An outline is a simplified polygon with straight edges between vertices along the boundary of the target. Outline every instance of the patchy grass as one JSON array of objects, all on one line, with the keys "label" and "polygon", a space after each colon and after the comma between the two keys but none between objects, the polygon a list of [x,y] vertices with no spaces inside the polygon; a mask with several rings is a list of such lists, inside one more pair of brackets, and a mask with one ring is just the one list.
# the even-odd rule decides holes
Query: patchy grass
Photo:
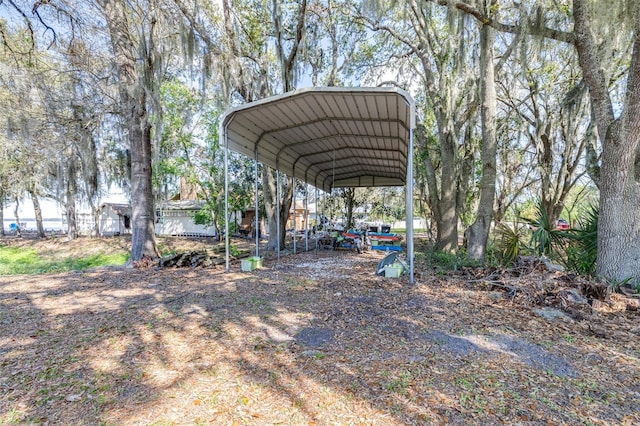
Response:
[{"label": "patchy grass", "polygon": [[[75,240],[69,240],[64,236],[56,236],[43,239],[7,237],[0,239],[0,275],[35,274],[68,272],[73,271],[80,271],[107,266],[116,266],[125,264],[128,260],[130,255],[130,236],[95,238],[81,237]],[[181,251],[211,249],[216,243],[209,239],[157,237],[158,248],[163,255],[174,253]]]},{"label": "patchy grass", "polygon": [[0,275],[31,274],[38,274],[59,272],[78,271],[105,266],[122,265],[127,261],[129,257],[127,253],[105,255],[101,254],[91,255],[87,257],[54,260],[41,257],[34,249],[25,250],[17,248],[0,246]]},{"label": "patchy grass", "polygon": [[33,274],[38,274],[59,272],[78,271],[105,266],[122,265],[128,260],[129,256],[128,252],[114,253],[102,253],[90,254],[85,256],[73,254],[68,257],[64,256],[57,257],[48,251],[21,246],[14,246],[0,245],[0,275]]}]

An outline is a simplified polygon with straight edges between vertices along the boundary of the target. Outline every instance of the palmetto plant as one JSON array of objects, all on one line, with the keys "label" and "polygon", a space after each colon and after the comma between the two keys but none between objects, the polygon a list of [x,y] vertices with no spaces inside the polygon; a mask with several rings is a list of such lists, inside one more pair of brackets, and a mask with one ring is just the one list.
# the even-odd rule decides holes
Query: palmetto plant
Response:
[{"label": "palmetto plant", "polygon": [[569,243],[565,249],[566,257],[566,265],[568,269],[580,274],[594,275],[595,271],[597,254],[597,245],[598,225],[599,211],[597,207],[591,207],[584,218],[578,220],[578,227],[567,232],[565,236]]},{"label": "palmetto plant", "polygon": [[513,227],[503,223],[497,223],[495,228],[496,242],[495,240],[496,247],[499,251],[504,263],[508,264],[514,261],[517,256],[521,254],[522,250],[526,248],[526,242],[528,235],[528,230],[526,225],[514,222]]},{"label": "palmetto plant", "polygon": [[556,248],[562,246],[564,238],[567,236],[568,232],[558,230],[551,221],[547,213],[541,200],[536,205],[536,217],[533,219],[523,218],[524,221],[529,224],[532,228],[531,246],[534,253],[539,256],[551,256]]}]

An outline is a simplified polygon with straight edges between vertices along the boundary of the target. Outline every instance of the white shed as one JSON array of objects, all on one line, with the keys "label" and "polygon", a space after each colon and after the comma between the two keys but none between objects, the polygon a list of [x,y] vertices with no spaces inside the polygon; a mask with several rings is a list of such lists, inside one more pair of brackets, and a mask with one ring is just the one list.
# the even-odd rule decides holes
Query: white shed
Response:
[{"label": "white shed", "polygon": [[196,213],[202,209],[204,202],[199,200],[180,200],[178,201],[168,201],[159,203],[157,210],[157,215],[155,231],[157,235],[170,236],[193,236],[197,237],[216,236],[215,228],[203,225],[195,224],[194,217]]},{"label": "white shed", "polygon": [[132,210],[130,205],[126,204],[110,203],[103,203],[100,207],[99,225],[100,235],[103,236],[111,236],[127,234],[131,234],[131,214]]}]

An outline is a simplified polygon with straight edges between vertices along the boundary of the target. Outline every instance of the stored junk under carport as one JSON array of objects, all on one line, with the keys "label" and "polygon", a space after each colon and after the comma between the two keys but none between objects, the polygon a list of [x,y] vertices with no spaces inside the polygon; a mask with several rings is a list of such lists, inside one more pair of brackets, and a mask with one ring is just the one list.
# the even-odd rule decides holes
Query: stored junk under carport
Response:
[{"label": "stored junk under carport", "polygon": [[[415,126],[415,109],[413,99],[404,91],[394,88],[346,88],[324,87],[303,89],[246,104],[226,111],[220,123],[220,133],[225,149],[225,173],[228,167],[228,149],[248,156],[264,164],[326,192],[339,187],[406,186],[406,235],[410,282],[414,282],[413,261],[413,133]],[[229,271],[229,232],[226,228],[226,267]],[[228,217],[228,177],[225,186],[225,208]]]}]

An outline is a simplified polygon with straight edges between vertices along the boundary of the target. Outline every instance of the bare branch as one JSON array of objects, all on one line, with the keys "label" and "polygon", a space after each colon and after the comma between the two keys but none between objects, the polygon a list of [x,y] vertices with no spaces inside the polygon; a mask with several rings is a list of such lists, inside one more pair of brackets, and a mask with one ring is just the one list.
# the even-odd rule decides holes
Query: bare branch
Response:
[{"label": "bare branch", "polygon": [[[31,21],[28,17],[22,10],[19,6],[17,6],[13,0],[8,0],[9,4],[23,17],[25,22],[27,25],[28,30],[30,34],[31,44],[31,50],[35,50],[35,38],[34,31],[32,26]],[[3,34],[3,38],[4,40],[4,36]],[[6,41],[5,44],[6,46]]]},{"label": "bare branch", "polygon": [[35,3],[32,9],[32,13],[36,15],[41,24],[45,27],[45,33],[49,31],[51,31],[53,38],[52,42],[49,44],[48,48],[52,47],[56,43],[57,39],[57,35],[54,29],[48,25],[46,23],[42,18],[38,10],[39,7],[44,4],[48,4],[50,2],[47,0],[42,0]]}]

